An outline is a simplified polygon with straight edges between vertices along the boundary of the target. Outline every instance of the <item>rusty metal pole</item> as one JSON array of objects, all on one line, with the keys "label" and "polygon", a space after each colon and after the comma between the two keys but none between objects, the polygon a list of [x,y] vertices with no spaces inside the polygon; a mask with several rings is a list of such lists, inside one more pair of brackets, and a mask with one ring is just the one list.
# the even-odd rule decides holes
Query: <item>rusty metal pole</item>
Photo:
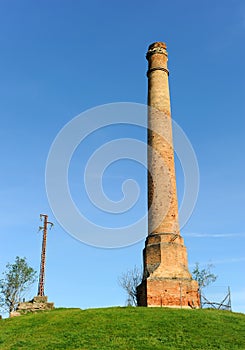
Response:
[{"label": "rusty metal pole", "polygon": [[43,230],[43,236],[42,247],[41,258],[40,271],[38,289],[38,296],[45,296],[44,291],[45,273],[46,253],[47,232],[48,225],[51,225],[52,228],[53,224],[54,223],[48,222],[48,215],[44,214],[40,214],[40,218],[44,220],[43,225],[44,226],[39,228]]}]

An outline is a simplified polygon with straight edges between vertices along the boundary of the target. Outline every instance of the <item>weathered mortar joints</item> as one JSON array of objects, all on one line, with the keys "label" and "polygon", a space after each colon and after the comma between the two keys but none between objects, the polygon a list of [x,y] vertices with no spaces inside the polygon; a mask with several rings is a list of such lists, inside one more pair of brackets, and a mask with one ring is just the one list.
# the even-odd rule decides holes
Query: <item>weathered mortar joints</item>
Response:
[{"label": "weathered mortar joints", "polygon": [[[148,118],[148,167],[149,171],[148,180],[148,235],[143,253],[144,267],[144,271],[142,283],[137,287],[137,300],[139,306],[153,306],[193,308],[199,307],[200,303],[197,282],[193,280],[188,268],[187,254],[183,239],[180,234],[178,216],[178,207],[172,135],[171,110],[170,105],[169,84],[168,79],[169,73],[167,65],[168,57],[165,43],[157,42],[149,46],[146,57],[148,61]],[[151,148],[159,154],[164,164],[164,168],[159,161],[159,157],[155,157],[153,152],[151,152]]]}]

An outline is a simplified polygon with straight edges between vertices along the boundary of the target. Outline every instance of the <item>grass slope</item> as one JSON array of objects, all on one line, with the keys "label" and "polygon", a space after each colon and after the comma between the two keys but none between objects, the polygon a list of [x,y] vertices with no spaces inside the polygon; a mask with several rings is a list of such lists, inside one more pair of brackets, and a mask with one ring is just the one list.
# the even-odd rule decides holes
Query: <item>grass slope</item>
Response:
[{"label": "grass slope", "polygon": [[61,309],[18,317],[10,319],[0,320],[0,349],[7,350],[31,349],[35,350],[78,349],[90,350],[118,349],[136,350],[155,349],[167,350],[176,349],[205,349],[245,350],[245,315],[226,311],[208,310],[188,310],[157,308],[117,308],[95,309],[82,310],[78,309]]}]

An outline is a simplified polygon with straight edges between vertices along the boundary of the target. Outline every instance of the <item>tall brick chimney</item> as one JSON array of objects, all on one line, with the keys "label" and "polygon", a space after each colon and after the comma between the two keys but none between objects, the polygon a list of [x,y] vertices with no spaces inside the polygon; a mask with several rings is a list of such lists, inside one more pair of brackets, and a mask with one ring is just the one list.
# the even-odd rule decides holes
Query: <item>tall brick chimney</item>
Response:
[{"label": "tall brick chimney", "polygon": [[[146,56],[148,63],[148,70],[147,74],[148,80],[148,143],[149,147],[148,156],[148,167],[150,175],[148,177],[148,235],[143,253],[144,267],[144,271],[142,283],[137,288],[137,300],[139,306],[188,307],[192,308],[199,307],[199,301],[198,286],[197,282],[193,280],[188,268],[187,255],[183,240],[179,232],[178,211],[174,157],[169,89],[168,77],[169,73],[167,65],[168,57],[166,49],[166,44],[161,42],[157,42],[150,45]],[[159,155],[157,158],[151,150],[152,149]],[[162,164],[159,159],[164,162]]]}]

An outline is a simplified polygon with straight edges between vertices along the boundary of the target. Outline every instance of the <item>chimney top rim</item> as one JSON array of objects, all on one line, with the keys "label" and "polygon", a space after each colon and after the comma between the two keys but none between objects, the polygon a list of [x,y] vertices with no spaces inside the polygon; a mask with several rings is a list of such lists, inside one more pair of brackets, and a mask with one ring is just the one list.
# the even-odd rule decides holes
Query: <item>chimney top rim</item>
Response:
[{"label": "chimney top rim", "polygon": [[152,55],[157,54],[165,54],[163,55],[168,56],[167,50],[166,49],[167,47],[165,43],[163,42],[156,42],[152,44],[148,47],[148,50],[146,55],[147,61]]},{"label": "chimney top rim", "polygon": [[150,43],[148,50],[150,50],[156,48],[161,48],[166,49],[167,47],[166,43],[164,42],[155,42],[151,44]]}]

